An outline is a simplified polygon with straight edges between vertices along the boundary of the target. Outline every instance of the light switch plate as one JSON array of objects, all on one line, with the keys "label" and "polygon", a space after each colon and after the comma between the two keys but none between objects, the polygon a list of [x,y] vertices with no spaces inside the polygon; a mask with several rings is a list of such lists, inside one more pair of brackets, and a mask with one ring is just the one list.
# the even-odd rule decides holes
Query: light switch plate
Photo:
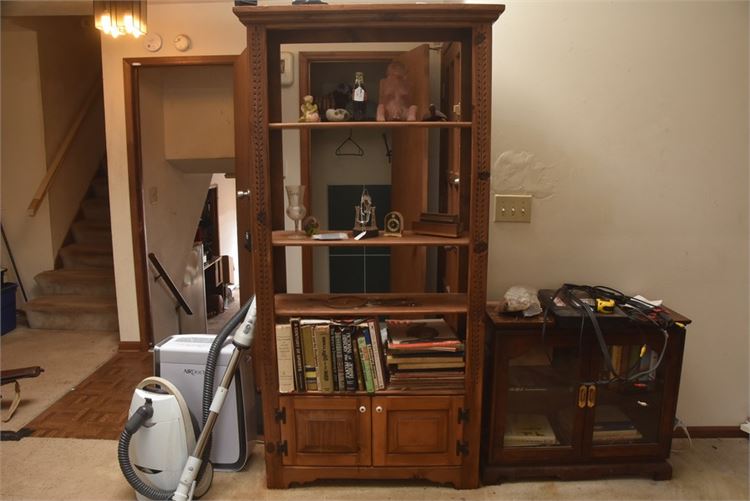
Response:
[{"label": "light switch plate", "polygon": [[494,197],[494,222],[516,222],[531,223],[531,217],[532,195],[504,195],[496,194]]}]

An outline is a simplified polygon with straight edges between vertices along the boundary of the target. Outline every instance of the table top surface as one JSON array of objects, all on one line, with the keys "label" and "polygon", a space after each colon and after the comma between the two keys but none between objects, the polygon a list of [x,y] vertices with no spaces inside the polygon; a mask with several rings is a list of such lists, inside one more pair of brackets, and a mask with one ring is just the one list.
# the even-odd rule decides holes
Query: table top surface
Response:
[{"label": "table top surface", "polygon": [[[495,327],[508,328],[517,328],[521,329],[526,328],[531,329],[541,327],[544,322],[544,315],[540,314],[533,317],[524,317],[519,313],[505,313],[497,310],[501,302],[498,301],[491,301],[487,303],[486,309],[487,315]],[[692,322],[690,319],[665,306],[663,308],[670,314],[675,322],[679,322],[686,325]],[[547,318],[547,326],[554,327],[556,323],[554,314],[549,314]]]}]

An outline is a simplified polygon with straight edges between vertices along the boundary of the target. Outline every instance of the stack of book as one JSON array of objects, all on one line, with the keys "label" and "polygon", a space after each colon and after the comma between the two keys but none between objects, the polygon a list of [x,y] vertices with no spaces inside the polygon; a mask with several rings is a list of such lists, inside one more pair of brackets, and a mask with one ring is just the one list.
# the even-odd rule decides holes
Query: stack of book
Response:
[{"label": "stack of book", "polygon": [[388,376],[384,360],[384,350],[377,319],[343,321],[319,320],[292,318],[289,324],[276,324],[276,342],[280,393],[301,392],[320,392],[325,393],[355,391],[366,391],[370,393],[386,388]]},{"label": "stack of book", "polygon": [[411,389],[424,388],[439,388],[458,389],[463,388],[464,374],[464,344],[443,319],[422,319],[418,320],[387,320],[388,345],[387,350],[387,360],[391,388]]},{"label": "stack of book", "polygon": [[513,447],[546,446],[558,445],[559,442],[546,415],[540,414],[517,414],[509,413],[507,417],[506,428],[504,436],[504,447]]}]

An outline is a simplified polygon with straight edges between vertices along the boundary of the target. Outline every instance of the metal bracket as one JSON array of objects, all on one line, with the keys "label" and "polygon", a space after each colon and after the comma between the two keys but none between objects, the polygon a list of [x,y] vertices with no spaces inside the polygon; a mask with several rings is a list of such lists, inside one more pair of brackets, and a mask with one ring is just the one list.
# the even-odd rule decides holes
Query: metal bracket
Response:
[{"label": "metal bracket", "polygon": [[281,442],[277,442],[277,448],[276,452],[281,455],[285,455],[284,456],[288,455],[288,444],[286,440],[285,440]]},{"label": "metal bracket", "polygon": [[468,442],[456,441],[456,455],[461,455],[465,456],[469,454]]},{"label": "metal bracket", "polygon": [[469,421],[469,410],[467,409],[459,408],[458,413],[458,423],[467,422]]},{"label": "metal bracket", "polygon": [[274,418],[275,416],[275,421],[279,423],[286,423],[286,412],[285,407],[281,407],[279,410],[279,408],[275,409]]}]

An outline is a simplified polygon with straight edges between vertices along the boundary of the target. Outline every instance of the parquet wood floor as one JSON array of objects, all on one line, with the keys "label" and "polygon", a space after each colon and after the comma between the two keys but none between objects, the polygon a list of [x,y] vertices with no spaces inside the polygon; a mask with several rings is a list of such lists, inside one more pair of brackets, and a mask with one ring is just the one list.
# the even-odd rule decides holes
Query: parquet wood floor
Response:
[{"label": "parquet wood floor", "polygon": [[143,378],[153,375],[153,353],[125,353],[117,354],[75,388],[51,406],[26,426],[33,430],[33,437],[100,439],[118,439],[124,426],[134,388]]}]

